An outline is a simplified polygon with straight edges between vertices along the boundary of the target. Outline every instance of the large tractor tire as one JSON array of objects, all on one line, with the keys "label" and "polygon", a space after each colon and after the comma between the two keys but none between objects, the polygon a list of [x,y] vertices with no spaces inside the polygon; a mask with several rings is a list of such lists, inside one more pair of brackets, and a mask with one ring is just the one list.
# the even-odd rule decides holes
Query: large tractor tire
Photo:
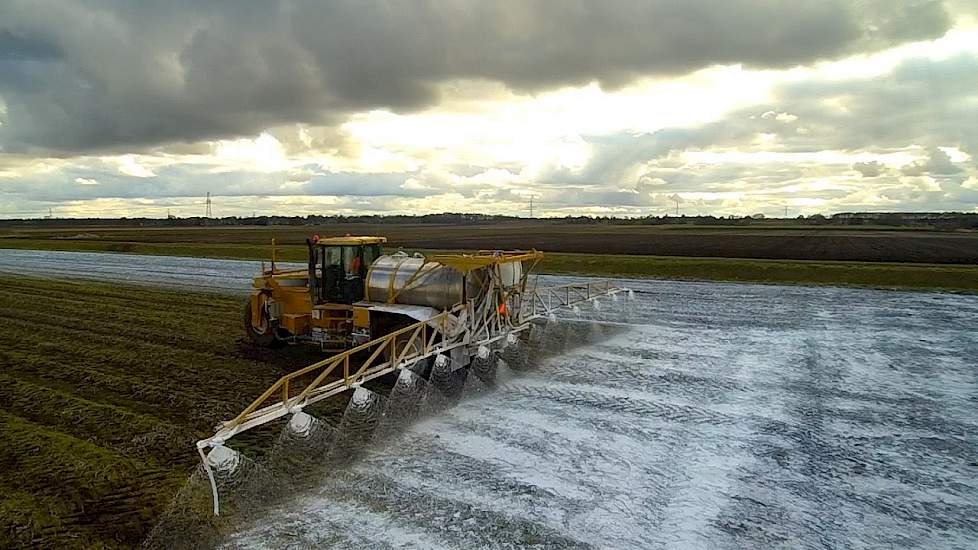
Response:
[{"label": "large tractor tire", "polygon": [[[431,356],[423,359],[419,359],[410,366],[412,371],[422,377],[427,379],[430,375],[431,370],[434,360]],[[408,345],[412,345],[413,349],[412,351],[420,353],[421,347],[419,342],[415,341],[413,345],[399,339],[396,345],[396,353],[400,355]],[[385,348],[382,354],[385,361],[390,361],[394,358],[391,355],[389,346]]]},{"label": "large tractor tire", "polygon": [[[387,334],[415,323],[415,320],[408,318],[391,318],[375,326],[375,331],[380,331]],[[424,378],[428,378],[435,358],[429,357],[417,361],[411,366],[411,370]],[[398,338],[395,344],[395,353],[400,355],[408,345],[413,345],[413,351],[420,353],[421,349],[421,345],[419,340],[415,340],[409,343],[408,338],[411,334],[406,334],[402,337]],[[385,361],[390,361],[395,358],[391,354],[390,347],[385,346],[382,352],[382,356]]]},{"label": "large tractor tire", "polygon": [[274,348],[282,346],[284,343],[277,335],[277,329],[269,319],[266,312],[262,312],[260,325],[256,327],[253,323],[252,301],[249,298],[244,309],[244,321],[245,329],[251,341],[259,347],[266,348]]}]

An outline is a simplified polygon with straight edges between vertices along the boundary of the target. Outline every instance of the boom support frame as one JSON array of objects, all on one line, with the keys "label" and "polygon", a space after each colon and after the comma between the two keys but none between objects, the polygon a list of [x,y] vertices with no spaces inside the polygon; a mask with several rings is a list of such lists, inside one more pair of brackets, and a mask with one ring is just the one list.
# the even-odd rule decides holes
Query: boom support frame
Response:
[{"label": "boom support frame", "polygon": [[[552,317],[557,310],[567,308],[626,291],[607,281],[565,284],[560,286],[527,290],[525,276],[520,284],[507,289],[500,284],[496,275],[491,279],[489,291],[478,304],[471,301],[380,337],[283,376],[234,418],[218,425],[212,437],[198,441],[196,447],[211,483],[215,515],[219,515],[219,499],[214,475],[207,458],[206,450],[223,446],[226,441],[247,430],[272,422],[289,414],[301,412],[303,408],[395,371],[411,366],[417,361],[445,354],[464,346],[471,357],[482,346],[487,346],[530,328],[532,324]],[[354,364],[354,356],[368,355],[365,361]]]}]

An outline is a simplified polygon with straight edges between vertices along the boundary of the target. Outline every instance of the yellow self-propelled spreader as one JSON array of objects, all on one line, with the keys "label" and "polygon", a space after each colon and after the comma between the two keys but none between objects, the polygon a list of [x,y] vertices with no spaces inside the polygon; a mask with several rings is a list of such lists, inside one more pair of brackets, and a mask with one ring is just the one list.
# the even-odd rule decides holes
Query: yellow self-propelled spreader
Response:
[{"label": "yellow self-propelled spreader", "polygon": [[401,371],[398,377],[429,377],[435,364],[456,372],[478,362],[494,364],[501,349],[518,344],[534,324],[553,320],[556,310],[591,302],[624,291],[607,281],[590,281],[545,288],[530,288],[529,277],[544,255],[537,251],[481,251],[469,254],[408,255],[402,252],[384,254],[385,237],[346,236],[308,239],[308,262],[306,268],[279,270],[273,241],[272,263],[254,279],[253,289],[244,314],[247,333],[258,345],[271,347],[291,343],[312,343],[324,348],[325,359],[283,376],[237,416],[220,424],[213,436],[196,443],[213,490],[214,514],[219,512],[218,486],[214,472],[236,467],[235,453],[223,445],[227,440],[246,430],[292,415],[289,425],[308,426],[309,418],[303,408],[387,374]]}]

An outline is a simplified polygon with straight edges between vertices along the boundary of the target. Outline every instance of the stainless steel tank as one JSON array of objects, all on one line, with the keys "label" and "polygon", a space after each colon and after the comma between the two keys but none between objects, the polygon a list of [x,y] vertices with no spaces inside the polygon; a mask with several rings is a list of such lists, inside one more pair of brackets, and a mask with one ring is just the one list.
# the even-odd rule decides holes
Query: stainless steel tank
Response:
[{"label": "stainless steel tank", "polygon": [[480,298],[483,290],[484,274],[472,271],[466,279],[459,271],[435,262],[426,262],[423,258],[399,254],[381,256],[371,265],[366,282],[366,300],[377,302],[388,302],[393,294],[393,303],[413,305],[422,305],[442,309],[447,309],[467,299]]}]

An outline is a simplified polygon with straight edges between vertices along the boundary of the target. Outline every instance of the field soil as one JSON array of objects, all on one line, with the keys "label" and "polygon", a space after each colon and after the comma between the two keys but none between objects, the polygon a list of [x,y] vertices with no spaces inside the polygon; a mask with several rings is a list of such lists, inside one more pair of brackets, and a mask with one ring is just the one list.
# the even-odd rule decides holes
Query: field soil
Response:
[{"label": "field soil", "polygon": [[[544,362],[535,371],[500,379],[500,389],[420,423],[350,467],[265,512],[230,535],[227,548],[282,546],[368,548],[420,545],[459,548],[505,546],[647,548],[662,544],[679,547],[968,547],[978,534],[974,476],[976,297],[950,294],[664,281],[629,281],[635,301],[603,302],[600,310],[581,308],[584,318],[622,322],[621,331]],[[0,548],[124,548],[138,545],[195,466],[194,440],[211,434],[215,422],[233,416],[285,371],[311,363],[319,354],[304,346],[264,354],[241,340],[241,296],[168,291],[155,288],[0,276],[0,469]],[[155,257],[166,269],[146,269],[129,255],[87,255],[124,261],[133,277],[181,277],[183,267],[195,277],[245,285],[241,262]],[[231,443],[249,458],[262,461],[282,427],[237,436]],[[309,413],[330,423],[342,413],[345,401]],[[563,337],[546,347],[559,352],[581,342]]]},{"label": "field soil", "polygon": [[[469,399],[407,429],[385,445],[376,445],[351,467],[321,478],[314,486],[248,522],[226,542],[226,549],[303,548],[470,548],[649,549],[665,548],[780,549],[974,548],[978,537],[978,420],[975,357],[978,352],[978,296],[851,289],[663,281],[628,281],[636,300],[603,301],[599,310],[581,306],[580,315],[624,324],[590,326],[599,336],[572,352],[548,357],[531,369],[501,380],[495,392]],[[569,323],[563,319],[543,330],[539,349],[552,352],[581,338],[558,330]]]},{"label": "field soil", "polygon": [[147,228],[66,227],[29,229],[15,228],[0,229],[0,246],[18,247],[16,243],[4,243],[20,239],[32,241],[69,240],[78,243],[110,243],[120,252],[132,251],[126,245],[151,244],[163,247],[169,244],[193,244],[203,248],[227,246],[242,248],[267,245],[274,236],[281,244],[299,246],[310,235],[334,236],[347,234],[387,236],[392,247],[427,249],[536,249],[550,252],[732,258],[971,264],[978,264],[978,233],[965,231],[949,232],[872,227],[784,227],[691,226],[687,225],[658,226],[551,223],[539,221],[474,225],[421,224],[338,224],[319,226],[231,226]]},{"label": "field soil", "polygon": [[[0,276],[0,448],[0,548],[130,547],[138,545],[198,461],[193,445],[196,440],[211,435],[215,423],[234,416],[287,370],[307,365],[320,356],[307,348],[295,347],[273,354],[256,349],[242,339],[242,298],[235,296],[166,291],[149,288]],[[274,434],[257,431],[239,442],[252,454],[260,453]]]}]

